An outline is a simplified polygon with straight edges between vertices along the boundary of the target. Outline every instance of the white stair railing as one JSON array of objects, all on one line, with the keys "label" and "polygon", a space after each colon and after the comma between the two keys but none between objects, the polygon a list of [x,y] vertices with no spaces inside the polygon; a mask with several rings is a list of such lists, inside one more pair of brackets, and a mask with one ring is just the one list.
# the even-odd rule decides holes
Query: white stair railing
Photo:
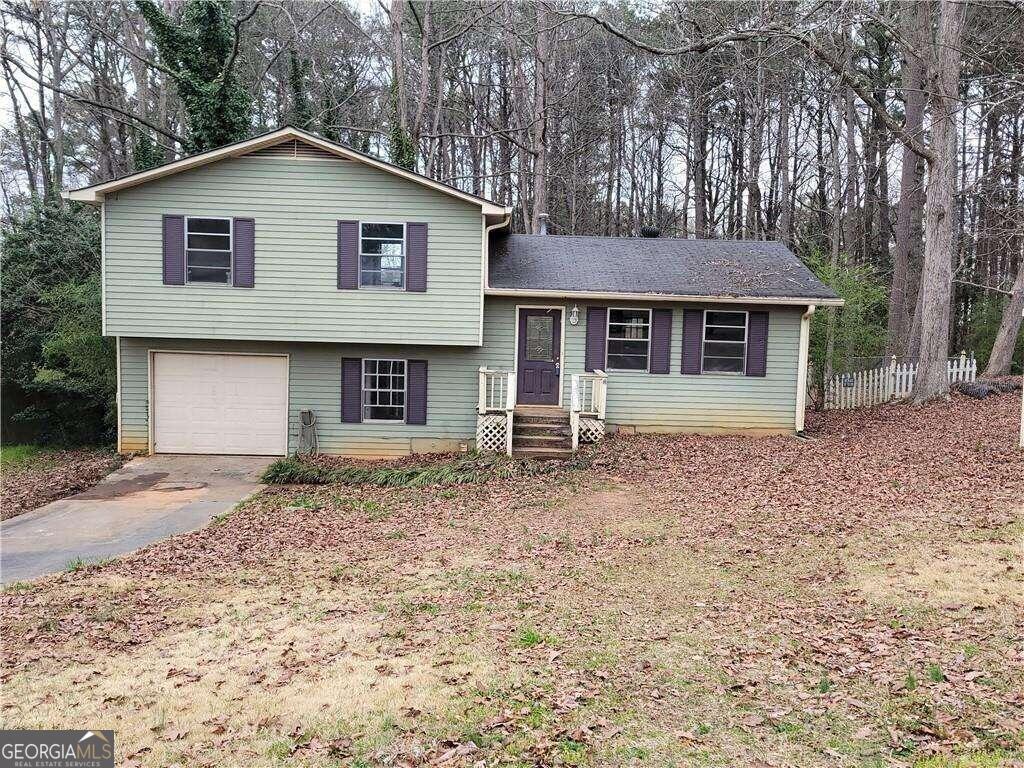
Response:
[{"label": "white stair railing", "polygon": [[478,387],[478,406],[477,449],[483,450],[503,451],[511,456],[514,411],[516,400],[516,372],[512,370],[491,369],[482,366],[479,370]]},{"label": "white stair railing", "polygon": [[506,454],[511,457],[513,446],[513,425],[514,413],[516,402],[516,373],[514,370],[507,373],[505,412],[506,412]]},{"label": "white stair railing", "polygon": [[569,417],[572,437],[572,450],[577,451],[580,441],[581,425],[584,418],[600,422],[600,434],[603,434],[603,424],[605,417],[605,410],[607,391],[607,374],[599,369],[592,373],[580,374],[574,374],[571,378],[571,392]]}]

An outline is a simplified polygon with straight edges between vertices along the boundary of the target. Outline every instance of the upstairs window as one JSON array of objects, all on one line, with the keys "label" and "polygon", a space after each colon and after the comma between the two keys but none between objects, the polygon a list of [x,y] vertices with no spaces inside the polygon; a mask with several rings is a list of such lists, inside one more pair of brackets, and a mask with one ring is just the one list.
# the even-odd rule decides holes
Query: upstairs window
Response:
[{"label": "upstairs window", "polygon": [[747,334],[747,313],[743,311],[735,312],[706,310],[704,314],[704,322],[702,356],[702,373],[728,373],[741,374],[745,373]]},{"label": "upstairs window", "polygon": [[651,312],[645,309],[610,309],[608,317],[607,350],[607,370],[647,371],[649,367],[649,359]]},{"label": "upstairs window", "polygon": [[186,274],[188,283],[231,284],[232,260],[232,220],[228,218],[214,218],[186,217]]},{"label": "upstairs window", "polygon": [[384,223],[360,223],[360,287],[379,287],[403,289],[405,284],[405,225]]},{"label": "upstairs window", "polygon": [[388,421],[405,422],[406,388],[406,361],[386,359],[363,359],[363,421]]}]

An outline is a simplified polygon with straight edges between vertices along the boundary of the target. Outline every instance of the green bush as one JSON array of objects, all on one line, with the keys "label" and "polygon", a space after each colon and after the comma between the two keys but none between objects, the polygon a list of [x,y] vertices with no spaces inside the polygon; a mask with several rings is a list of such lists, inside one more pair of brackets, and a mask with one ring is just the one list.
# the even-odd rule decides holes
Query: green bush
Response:
[{"label": "green bush", "polygon": [[582,468],[590,464],[591,452],[579,452],[567,461],[538,461],[520,460],[497,454],[473,453],[450,461],[416,466],[389,467],[355,466],[332,467],[313,463],[294,456],[276,461],[262,474],[262,482],[272,484],[324,484],[373,485],[383,487],[422,487],[436,485],[454,485],[485,482],[489,480],[531,476],[550,473],[563,468]]},{"label": "green bush", "polygon": [[834,267],[827,254],[820,251],[813,251],[805,257],[805,262],[818,278],[845,300],[843,308],[820,308],[812,318],[810,336],[810,358],[815,368],[816,375],[820,377],[828,355],[828,337],[830,326],[833,337],[831,369],[838,372],[855,370],[883,355],[886,344],[888,299],[886,284],[871,266],[850,264],[843,256]]},{"label": "green bush", "polygon": [[4,286],[0,303],[2,315],[2,345],[3,441],[60,444],[95,443],[112,439],[114,426],[115,356],[113,339],[102,338],[101,327],[99,222],[97,212],[85,206],[54,203],[33,205],[4,223],[1,268]]}]

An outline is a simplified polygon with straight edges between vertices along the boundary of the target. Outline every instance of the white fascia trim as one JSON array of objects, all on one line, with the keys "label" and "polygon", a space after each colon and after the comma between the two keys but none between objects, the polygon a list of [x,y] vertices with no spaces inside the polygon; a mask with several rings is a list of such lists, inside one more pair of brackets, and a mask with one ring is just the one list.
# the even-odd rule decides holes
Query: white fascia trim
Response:
[{"label": "white fascia trim", "polygon": [[820,306],[843,306],[845,302],[841,299],[810,299],[806,297],[786,297],[681,295],[652,294],[646,293],[570,291],[527,289],[486,288],[486,294],[494,296],[522,296],[611,300],[687,302],[698,303],[747,304],[761,304],[806,306],[811,302]]},{"label": "white fascia trim", "polygon": [[283,128],[268,134],[173,162],[163,166],[115,180],[79,189],[64,192],[63,196],[67,199],[90,203],[99,203],[106,194],[142,184],[226,158],[240,156],[291,138],[299,139],[334,155],[362,163],[472,204],[480,206],[484,215],[509,215],[512,209],[487,202],[448,186],[411,172],[353,151],[300,130],[292,128]]}]

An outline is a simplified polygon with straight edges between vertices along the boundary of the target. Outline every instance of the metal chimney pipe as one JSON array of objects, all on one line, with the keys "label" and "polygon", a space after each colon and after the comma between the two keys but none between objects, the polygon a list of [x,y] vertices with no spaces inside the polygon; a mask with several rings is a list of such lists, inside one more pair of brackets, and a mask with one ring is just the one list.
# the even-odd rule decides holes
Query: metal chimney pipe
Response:
[{"label": "metal chimney pipe", "polygon": [[540,229],[539,234],[544,235],[548,235],[547,229],[549,214],[545,213],[540,213],[542,214],[538,214],[539,224]]}]

